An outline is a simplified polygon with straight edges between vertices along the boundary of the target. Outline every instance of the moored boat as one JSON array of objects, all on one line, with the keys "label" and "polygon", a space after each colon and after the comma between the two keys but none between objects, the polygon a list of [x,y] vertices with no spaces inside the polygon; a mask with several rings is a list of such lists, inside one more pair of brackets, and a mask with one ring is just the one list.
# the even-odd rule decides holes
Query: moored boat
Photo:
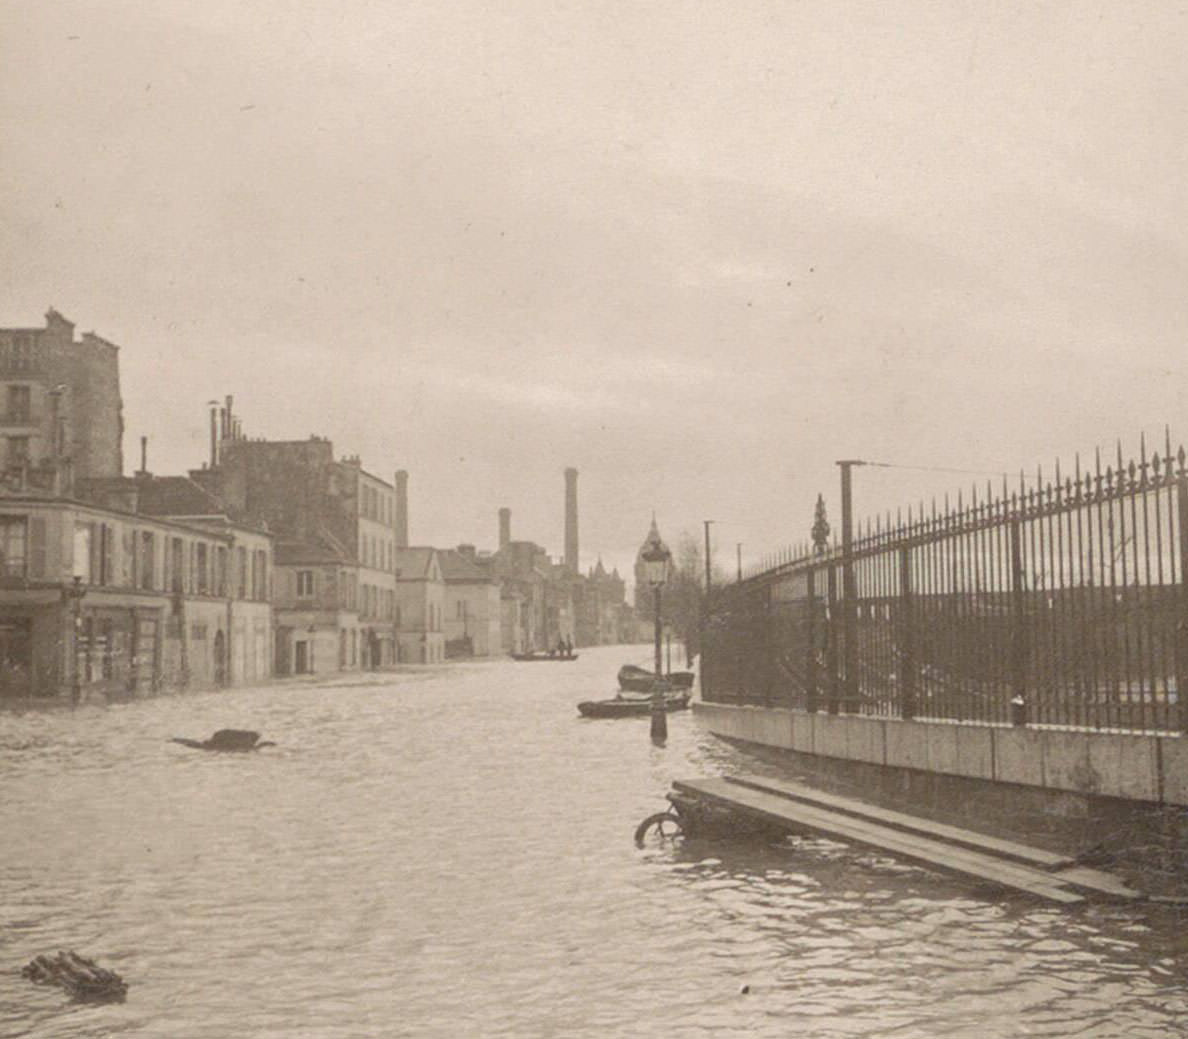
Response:
[{"label": "moored boat", "polygon": [[[616,697],[615,699],[599,701],[586,701],[578,704],[579,713],[585,717],[598,718],[610,718],[640,716],[649,716],[652,711],[652,697],[632,697],[628,698]],[[687,708],[691,698],[691,693],[687,691],[676,691],[665,694],[664,709],[669,712]]]},{"label": "moored boat", "polygon": [[[620,688],[625,691],[640,692],[650,692],[656,677],[654,673],[644,668],[633,665],[625,665],[618,671],[618,680]],[[693,671],[677,671],[663,676],[663,680],[671,686],[677,689],[691,689],[695,676]]]},{"label": "moored boat", "polygon": [[574,661],[578,659],[579,654],[573,653],[562,654],[542,652],[533,652],[531,653],[510,653],[511,659],[522,662],[551,661],[556,662],[563,662]]}]

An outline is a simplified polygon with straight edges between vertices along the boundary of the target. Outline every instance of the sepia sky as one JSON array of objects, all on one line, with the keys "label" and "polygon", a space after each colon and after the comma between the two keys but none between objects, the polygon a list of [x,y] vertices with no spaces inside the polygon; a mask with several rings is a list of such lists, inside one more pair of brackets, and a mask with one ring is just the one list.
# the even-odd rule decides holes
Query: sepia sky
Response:
[{"label": "sepia sky", "polygon": [[[0,0],[0,325],[40,325],[48,305],[121,346],[128,470],[137,465],[140,434],[150,437],[149,468],[162,474],[200,465],[207,453],[207,400],[232,393],[248,434],[286,440],[320,433],[379,475],[409,469],[413,543],[495,545],[498,507],[511,507],[513,535],[563,550],[563,468],[580,469],[582,563],[629,566],[654,511],[669,543],[715,518],[715,552],[726,566],[807,536],[818,490],[838,520],[836,459],[854,457],[934,469],[1012,472],[1172,427],[1182,433],[1188,392],[1188,6],[1170,2],[993,3],[928,0],[691,3],[243,0]],[[858,516],[987,479],[950,473],[867,468],[855,476]]]}]

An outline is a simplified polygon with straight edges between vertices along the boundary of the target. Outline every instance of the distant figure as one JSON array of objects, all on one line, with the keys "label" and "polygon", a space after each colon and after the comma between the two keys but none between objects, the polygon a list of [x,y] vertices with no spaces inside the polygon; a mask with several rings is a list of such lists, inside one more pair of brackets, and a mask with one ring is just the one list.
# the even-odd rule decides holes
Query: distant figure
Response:
[{"label": "distant figure", "polygon": [[244,752],[259,749],[266,746],[276,746],[273,742],[260,740],[259,733],[247,730],[224,729],[218,731],[205,741],[198,741],[186,738],[172,737],[171,741],[189,747],[211,751],[228,752]]}]

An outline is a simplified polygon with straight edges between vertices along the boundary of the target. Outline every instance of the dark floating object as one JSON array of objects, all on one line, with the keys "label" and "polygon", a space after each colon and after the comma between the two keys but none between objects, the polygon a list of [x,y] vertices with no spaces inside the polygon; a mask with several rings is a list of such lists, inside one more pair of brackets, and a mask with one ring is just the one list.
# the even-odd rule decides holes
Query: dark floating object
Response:
[{"label": "dark floating object", "polygon": [[577,661],[579,654],[574,653],[534,652],[527,653],[510,653],[511,659],[522,662],[542,662],[546,661],[563,662]]},{"label": "dark floating object", "polygon": [[224,729],[216,732],[208,739],[204,741],[174,737],[171,741],[186,746],[202,750],[226,752],[244,752],[277,745],[270,741],[261,741],[259,733],[248,730]]},{"label": "dark floating object", "polygon": [[[642,692],[650,692],[656,680],[655,672],[633,665],[625,665],[618,672],[619,687],[625,691]],[[691,671],[678,671],[665,674],[662,679],[669,685],[678,689],[691,689],[696,674]]]},{"label": "dark floating object", "polygon": [[38,956],[21,969],[22,975],[36,984],[60,986],[76,1000],[88,1002],[124,1002],[128,987],[119,974],[99,967],[95,962],[72,951],[59,951],[56,956]]},{"label": "dark floating object", "polygon": [[[578,704],[579,713],[584,717],[599,718],[610,718],[648,716],[652,714],[652,701],[650,697],[627,698],[618,697],[614,699],[599,701],[585,701]],[[690,691],[670,691],[664,695],[664,709],[665,713],[688,708],[691,697]]]}]

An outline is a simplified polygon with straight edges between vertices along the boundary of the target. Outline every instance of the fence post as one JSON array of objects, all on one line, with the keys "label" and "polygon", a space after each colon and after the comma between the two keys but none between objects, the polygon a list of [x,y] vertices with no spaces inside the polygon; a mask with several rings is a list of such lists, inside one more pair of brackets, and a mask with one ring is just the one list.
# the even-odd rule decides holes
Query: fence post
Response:
[{"label": "fence post", "polygon": [[852,466],[864,464],[858,461],[848,460],[836,463],[841,467],[842,541],[842,576],[843,580],[842,597],[844,673],[844,696],[847,711],[857,713],[859,709],[858,655],[857,636],[857,596],[853,555],[852,490]]},{"label": "fence post", "polygon": [[827,571],[827,598],[828,620],[826,631],[826,664],[829,684],[827,702],[828,714],[838,715],[841,690],[841,680],[838,649],[838,633],[841,623],[838,613],[836,566],[830,565]]},{"label": "fence post", "polygon": [[910,548],[904,546],[899,552],[900,597],[901,602],[900,648],[901,718],[906,721],[915,717],[917,684],[914,638],[915,630]]},{"label": "fence post", "polygon": [[1026,701],[1027,660],[1026,591],[1025,586],[1022,553],[1022,534],[1020,521],[1016,519],[1010,522],[1012,625],[1012,693],[1014,698]]},{"label": "fence post", "polygon": [[1177,709],[1179,717],[1179,730],[1183,733],[1188,733],[1188,705],[1184,702],[1188,694],[1188,475],[1184,474],[1181,460],[1181,469],[1177,481],[1177,511],[1180,564],[1175,649],[1175,662]]},{"label": "fence post", "polygon": [[774,656],[776,649],[776,640],[773,634],[773,611],[772,607],[774,580],[766,585],[762,605],[763,612],[762,625],[762,661],[763,673],[762,677],[764,706],[768,708],[772,707],[772,695],[776,670]]},{"label": "fence post", "polygon": [[815,570],[811,568],[807,572],[807,604],[805,665],[806,683],[806,692],[805,706],[808,713],[815,713],[818,708],[818,675],[815,612]]}]

